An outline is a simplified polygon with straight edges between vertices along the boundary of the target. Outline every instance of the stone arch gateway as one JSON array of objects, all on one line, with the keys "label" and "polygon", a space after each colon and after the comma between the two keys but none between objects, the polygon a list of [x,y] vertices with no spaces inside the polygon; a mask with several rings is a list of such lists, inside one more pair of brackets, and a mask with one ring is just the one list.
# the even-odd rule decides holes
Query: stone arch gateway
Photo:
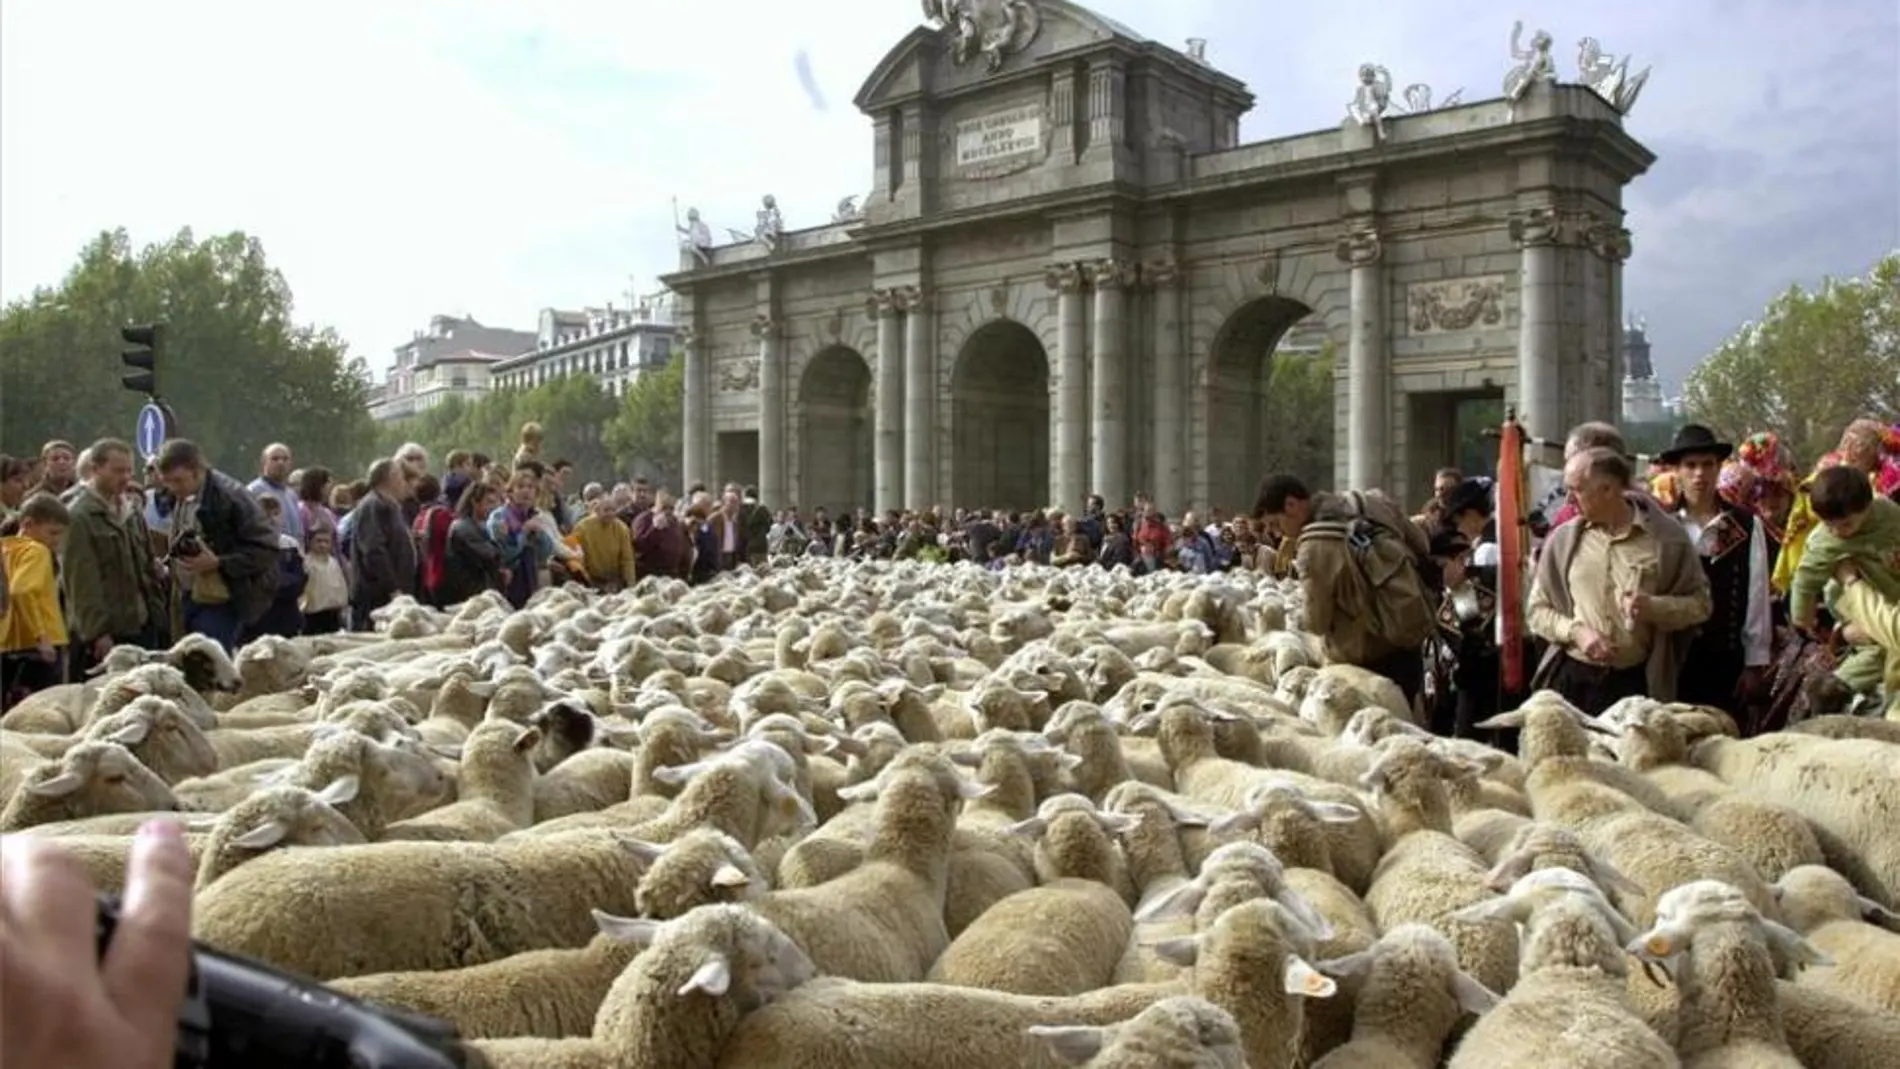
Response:
[{"label": "stone arch gateway", "polygon": [[815,353],[806,364],[800,380],[798,403],[801,475],[798,482],[803,493],[783,504],[797,504],[807,511],[820,506],[836,513],[871,506],[873,483],[873,397],[871,368],[860,353],[842,344],[833,344]]},{"label": "stone arch gateway", "polygon": [[[1247,506],[1267,459],[1258,456],[1261,368],[1296,339],[1320,339],[1333,353],[1334,483],[1381,488],[1414,502],[1426,493],[1459,405],[1490,397],[1514,403],[1533,434],[1557,438],[1573,423],[1619,412],[1622,265],[1631,251],[1621,192],[1654,162],[1611,102],[1590,87],[1536,79],[1519,95],[1241,145],[1238,124],[1255,100],[1245,85],[1197,56],[1148,40],[1067,0],[1019,0],[1021,27],[993,56],[960,49],[955,27],[918,26],[874,67],[855,101],[871,134],[871,195],[827,225],[765,234],[762,240],[682,248],[675,290],[686,374],[684,469],[688,481],[722,482],[741,442],[769,505],[804,504],[838,493],[838,427],[812,416],[797,356],[838,346],[864,355],[869,371],[868,461],[870,503],[879,508],[1047,503],[1074,508],[1092,491],[1119,502],[1148,489],[1164,509]],[[974,438],[972,345],[996,342],[1001,332],[1034,338],[1044,359],[1046,390],[1012,395],[1015,412],[1039,430],[1016,447],[1042,482],[997,468],[998,444]],[[1339,56],[1342,100],[1350,98],[1361,56]],[[1500,32],[1499,75],[1511,64]]]},{"label": "stone arch gateway", "polygon": [[985,507],[1034,508],[1049,502],[1050,440],[1050,384],[1047,357],[1040,340],[1026,327],[1010,319],[996,319],[976,329],[963,343],[956,356],[951,385],[952,500]]}]

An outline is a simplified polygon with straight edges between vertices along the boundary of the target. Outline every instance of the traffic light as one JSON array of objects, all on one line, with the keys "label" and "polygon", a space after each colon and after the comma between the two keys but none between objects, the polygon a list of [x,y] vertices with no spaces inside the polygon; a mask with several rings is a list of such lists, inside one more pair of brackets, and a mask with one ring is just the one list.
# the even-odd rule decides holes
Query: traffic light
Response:
[{"label": "traffic light", "polygon": [[157,396],[156,368],[160,345],[161,327],[156,324],[127,326],[121,329],[123,341],[134,347],[121,352],[121,360],[131,370],[122,375],[122,388],[148,396]]}]

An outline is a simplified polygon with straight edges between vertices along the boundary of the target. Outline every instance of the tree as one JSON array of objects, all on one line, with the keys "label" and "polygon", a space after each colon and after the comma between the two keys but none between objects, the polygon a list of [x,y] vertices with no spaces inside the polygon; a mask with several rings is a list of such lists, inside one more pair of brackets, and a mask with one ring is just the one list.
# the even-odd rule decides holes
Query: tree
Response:
[{"label": "tree", "polygon": [[658,484],[679,488],[683,455],[684,358],[676,354],[662,369],[642,375],[622,398],[619,410],[607,428],[604,436],[608,447],[636,473],[646,475]]},{"label": "tree", "polygon": [[1836,446],[1844,425],[1861,416],[1900,423],[1900,252],[1879,261],[1864,278],[1825,281],[1815,292],[1794,286],[1770,302],[1760,320],[1745,325],[1695,368],[1685,384],[1684,401],[1689,416],[1736,442],[1753,431],[1774,430],[1805,464]]},{"label": "tree", "polygon": [[1320,488],[1332,486],[1334,458],[1334,347],[1329,341],[1317,354],[1276,353],[1271,359],[1266,390],[1269,408],[1263,421],[1261,470],[1293,473],[1310,487]]},{"label": "tree", "polygon": [[365,383],[350,373],[345,345],[331,330],[295,324],[291,291],[283,276],[269,265],[261,243],[239,231],[198,241],[187,228],[169,240],[135,251],[125,230],[102,233],[81,250],[77,263],[57,287],[42,288],[0,310],[0,392],[6,408],[0,446],[15,454],[36,452],[43,440],[62,437],[82,444],[102,436],[131,439],[142,398],[121,388],[120,327],[156,321],[164,326],[158,385],[180,420],[182,433],[204,446],[214,462],[236,474],[249,473],[264,445],[281,440],[307,462],[355,466],[370,452]]},{"label": "tree", "polygon": [[[402,444],[413,441],[427,449],[438,460],[454,449],[478,451],[506,464],[516,453],[521,425],[535,421],[544,427],[543,460],[570,460],[582,481],[616,481],[629,466],[616,460],[617,447],[611,446],[611,432],[626,404],[603,390],[593,378],[579,375],[558,379],[525,391],[496,390],[472,402],[456,397],[417,415],[381,424],[375,434],[375,455],[392,455]],[[627,392],[633,398],[647,382],[665,375],[665,371],[644,376]]]}]

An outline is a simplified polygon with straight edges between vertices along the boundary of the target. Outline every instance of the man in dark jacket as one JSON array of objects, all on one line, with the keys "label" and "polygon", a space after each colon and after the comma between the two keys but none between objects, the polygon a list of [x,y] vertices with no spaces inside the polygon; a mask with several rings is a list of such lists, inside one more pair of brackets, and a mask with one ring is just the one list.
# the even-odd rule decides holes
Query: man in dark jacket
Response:
[{"label": "man in dark jacket", "polygon": [[235,648],[240,630],[258,621],[271,606],[277,591],[279,535],[244,485],[211,467],[199,447],[189,440],[175,439],[164,443],[156,460],[158,478],[177,501],[183,502],[173,517],[170,555],[180,583],[183,626],[187,632],[205,634],[229,651]]},{"label": "man in dark jacket", "polygon": [[398,595],[416,590],[417,557],[409,523],[404,520],[403,504],[408,484],[406,475],[396,461],[384,459],[376,461],[368,471],[369,492],[358,505],[351,550],[352,626],[357,631],[373,631],[371,612],[390,603]]}]

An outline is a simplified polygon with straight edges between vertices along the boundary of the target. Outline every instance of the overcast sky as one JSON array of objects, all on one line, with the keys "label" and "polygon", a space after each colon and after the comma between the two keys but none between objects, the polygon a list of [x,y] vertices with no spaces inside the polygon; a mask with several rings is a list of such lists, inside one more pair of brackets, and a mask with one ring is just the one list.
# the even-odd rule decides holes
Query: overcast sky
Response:
[{"label": "overcast sky", "polygon": [[[673,209],[697,204],[716,229],[745,226],[760,193],[776,193],[791,228],[825,223],[838,198],[870,187],[870,127],[849,102],[880,57],[921,19],[918,0],[629,2],[620,0],[338,0],[309,5],[216,0],[8,0],[0,14],[0,292],[9,299],[58,280],[91,234],[123,224],[141,244],[188,224],[203,233],[242,228],[259,237],[294,289],[301,318],[333,326],[375,366],[436,311],[531,329],[539,307],[622,302],[674,266]],[[1291,5],[1253,0],[1100,0],[1095,9],[1160,42],[1208,37],[1208,60],[1249,83],[1261,98],[1242,131],[1252,141],[1336,125],[1362,61],[1472,100],[1498,96],[1513,18],[1554,34],[1563,77],[1573,77],[1576,39],[1588,34],[1655,71],[1628,125],[1661,159],[1627,194],[1636,251],[1625,280],[1626,306],[1647,316],[1661,374],[1673,381],[1787,283],[1858,272],[1900,242],[1900,19],[1894,0],[1670,0],[1666,3],[1426,0]],[[823,106],[802,90],[795,64],[806,51]]]}]

